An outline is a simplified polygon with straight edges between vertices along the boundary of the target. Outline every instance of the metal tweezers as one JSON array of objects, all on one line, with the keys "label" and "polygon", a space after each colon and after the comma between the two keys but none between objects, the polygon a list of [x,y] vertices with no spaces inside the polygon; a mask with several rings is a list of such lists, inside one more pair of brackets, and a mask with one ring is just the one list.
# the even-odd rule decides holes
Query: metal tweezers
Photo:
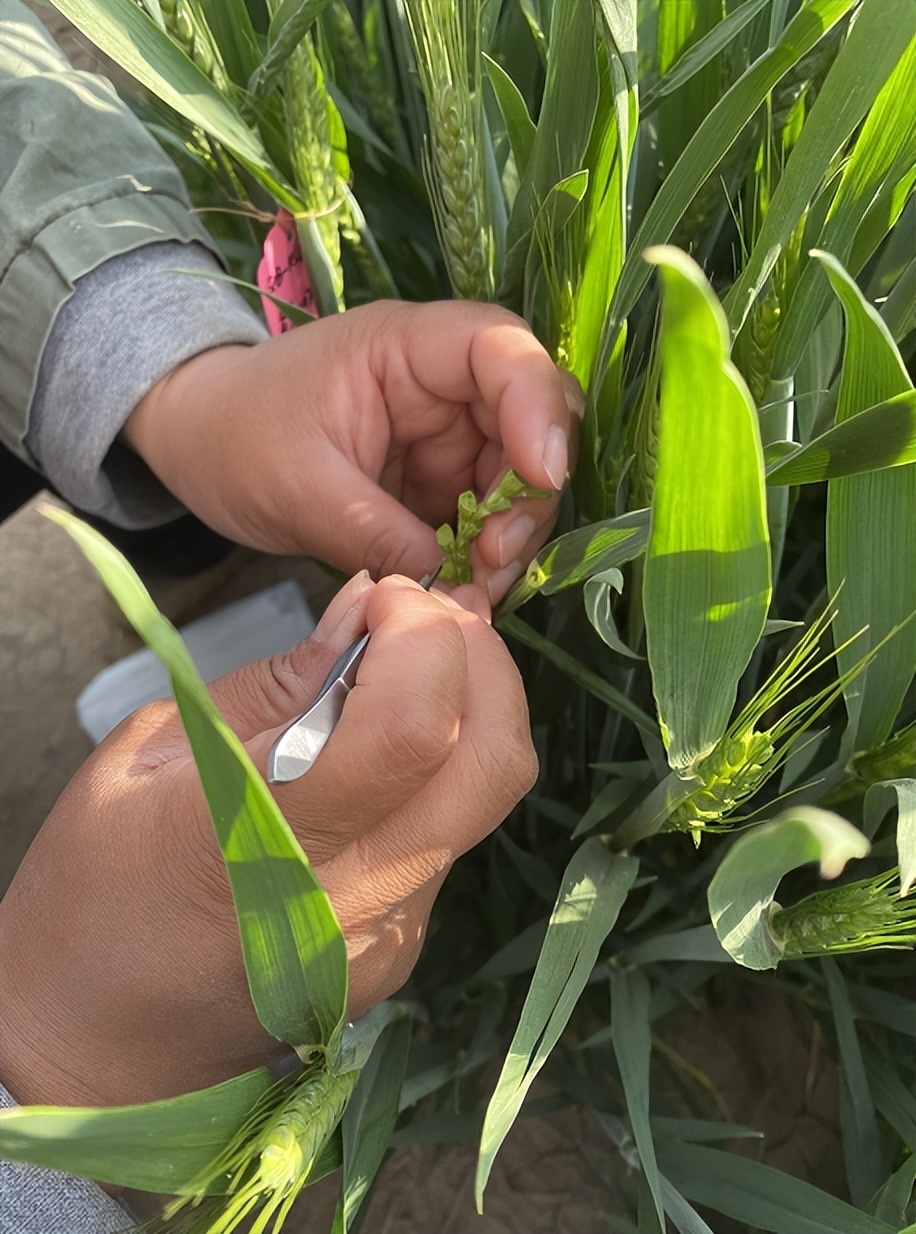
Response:
[{"label": "metal tweezers", "polygon": [[[371,635],[367,632],[354,640],[334,664],[309,709],[289,726],[273,744],[268,757],[268,783],[283,783],[297,779],[308,771],[323,748],[340,719],[346,699],[356,682],[357,673]],[[441,566],[418,581],[428,591],[439,574]]]}]

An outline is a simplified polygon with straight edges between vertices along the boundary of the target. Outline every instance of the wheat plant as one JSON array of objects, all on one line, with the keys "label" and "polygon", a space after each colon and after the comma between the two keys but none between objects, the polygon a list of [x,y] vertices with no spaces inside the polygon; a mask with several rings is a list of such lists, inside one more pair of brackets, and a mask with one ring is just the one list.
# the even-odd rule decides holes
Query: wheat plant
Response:
[{"label": "wheat plant", "polygon": [[[139,1187],[170,1185],[200,1228],[220,1232],[245,1212],[279,1229],[294,1189],[343,1163],[335,1234],[353,1226],[393,1127],[422,1141],[479,1131],[478,1204],[503,1141],[536,1080],[555,1102],[590,1110],[594,1155],[624,1160],[627,1228],[646,1234],[765,1230],[778,1234],[891,1234],[914,1225],[913,1023],[909,955],[916,937],[916,777],[913,679],[916,539],[916,271],[912,92],[916,49],[908,0],[319,0],[55,0],[56,5],[151,92],[184,149],[197,205],[291,210],[326,312],[391,292],[416,300],[450,294],[501,302],[519,313],[588,394],[577,471],[555,532],[495,615],[525,676],[542,769],[538,785],[516,814],[450,877],[407,996],[345,1031],[340,1022],[346,964],[325,969],[330,992],[320,1010],[295,995],[280,1021],[269,999],[257,1006],[264,1024],[287,1040],[322,1043],[321,1100],[309,1145],[262,1141],[285,1099],[259,1071],[204,1094],[124,1111],[2,1113],[0,1152]],[[702,1060],[680,1105],[662,1079],[675,1063],[678,1009],[688,1004],[711,1025],[722,990],[789,999],[817,1024],[836,1066],[843,1158],[828,1175],[807,1169],[800,1145],[796,1177],[740,1149],[745,1130],[723,1117]],[[258,231],[214,214],[234,275],[250,280]],[[466,553],[483,494],[473,494],[439,543]],[[176,1129],[200,1126],[200,1150],[175,1173]],[[254,857],[260,827],[283,833],[265,792],[263,815],[246,823]],[[168,658],[181,655],[149,616],[141,628]],[[111,583],[122,569],[87,541]],[[412,1011],[419,1009],[423,1041],[407,1048]],[[290,941],[314,960],[320,939]],[[266,892],[256,911],[283,913]]]}]

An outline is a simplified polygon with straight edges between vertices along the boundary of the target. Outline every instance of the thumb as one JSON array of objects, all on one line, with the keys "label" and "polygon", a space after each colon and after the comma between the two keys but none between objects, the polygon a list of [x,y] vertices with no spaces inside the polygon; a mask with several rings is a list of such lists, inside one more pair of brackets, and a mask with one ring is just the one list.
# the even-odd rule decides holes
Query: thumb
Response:
[{"label": "thumb", "polygon": [[364,569],[347,582],[330,602],[312,634],[289,651],[242,667],[212,682],[209,687],[212,698],[231,727],[244,742],[265,731],[290,723],[310,705],[334,664],[351,642],[366,630],[366,606],[375,585]]},{"label": "thumb", "polygon": [[[415,580],[435,569],[442,557],[433,529],[359,468],[336,453],[326,455],[316,470],[320,472],[320,487],[312,493],[309,505],[307,534],[302,537],[309,553],[348,571],[365,566],[376,580],[396,573]],[[346,502],[340,500],[340,493],[347,493]]]}]

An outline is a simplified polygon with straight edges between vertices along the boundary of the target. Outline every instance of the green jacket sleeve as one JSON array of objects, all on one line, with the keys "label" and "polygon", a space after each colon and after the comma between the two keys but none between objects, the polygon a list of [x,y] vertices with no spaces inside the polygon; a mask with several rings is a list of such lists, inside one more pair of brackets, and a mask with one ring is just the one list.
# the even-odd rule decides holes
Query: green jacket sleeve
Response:
[{"label": "green jacket sleeve", "polygon": [[192,213],[180,173],[104,78],[73,70],[21,0],[0,0],[0,257],[0,438],[25,461],[31,461],[23,443],[42,353],[59,310],[72,293],[75,281],[111,258],[158,240],[195,241],[218,253],[214,243]]}]

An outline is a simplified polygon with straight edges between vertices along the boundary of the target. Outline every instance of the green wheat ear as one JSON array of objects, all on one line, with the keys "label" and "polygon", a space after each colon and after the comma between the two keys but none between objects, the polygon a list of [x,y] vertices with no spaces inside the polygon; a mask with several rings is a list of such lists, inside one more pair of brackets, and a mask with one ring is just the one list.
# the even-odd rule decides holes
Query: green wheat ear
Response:
[{"label": "green wheat ear", "polygon": [[513,500],[519,497],[546,499],[553,495],[550,491],[530,485],[511,469],[506,472],[493,494],[479,503],[471,490],[461,492],[457,504],[457,529],[446,522],[436,532],[437,541],[445,556],[439,577],[446,581],[456,583],[472,583],[470,552],[472,544],[481,531],[484,519],[494,513],[508,510]]}]

